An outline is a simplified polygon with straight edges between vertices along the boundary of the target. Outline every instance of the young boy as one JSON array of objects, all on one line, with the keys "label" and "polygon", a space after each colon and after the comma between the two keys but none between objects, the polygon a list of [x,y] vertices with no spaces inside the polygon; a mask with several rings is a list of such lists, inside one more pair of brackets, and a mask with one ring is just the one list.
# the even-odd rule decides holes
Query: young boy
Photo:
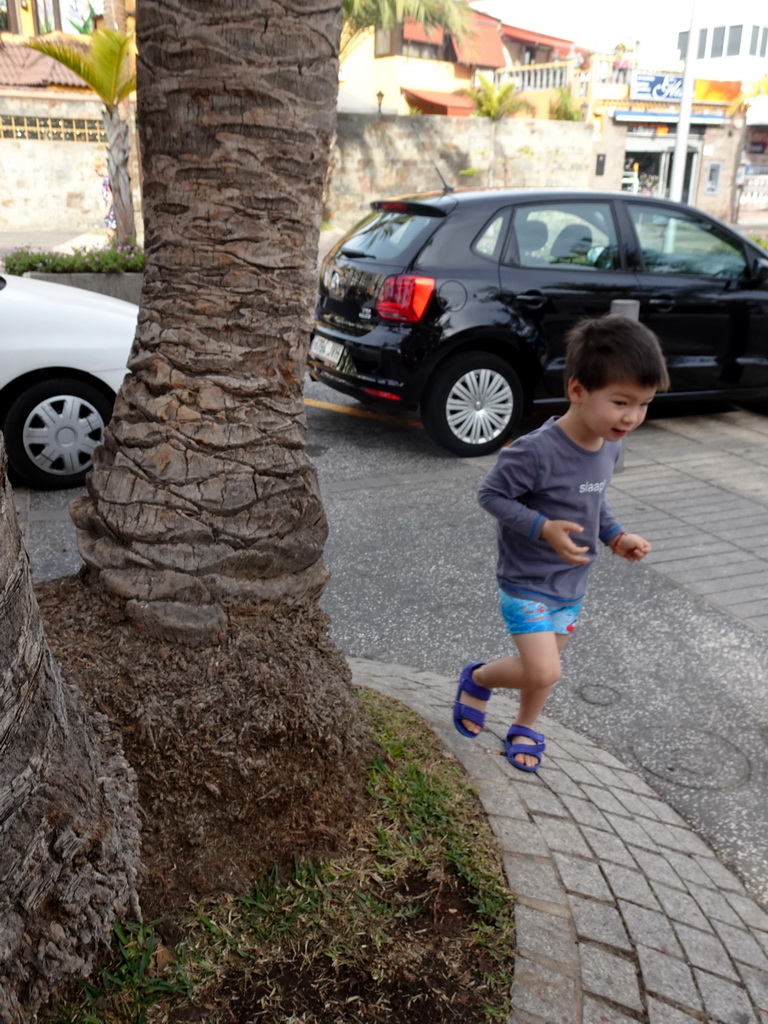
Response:
[{"label": "young boy", "polygon": [[501,613],[519,653],[489,663],[473,662],[461,670],[453,714],[455,726],[461,734],[473,739],[484,726],[484,709],[494,687],[519,689],[519,711],[505,738],[506,755],[513,767],[530,772],[540,768],[546,738],[532,729],[561,673],[560,654],[576,626],[598,540],[628,561],[640,561],[652,548],[646,539],[625,531],[614,517],[604,495],[621,450],[621,439],[640,425],[657,390],[666,390],[670,384],[657,336],[638,322],[614,315],[578,323],[566,337],[565,379],[569,408],[561,418],[551,417],[544,425],[501,451],[497,463],[480,485],[478,496],[481,506],[497,518],[498,559],[497,566]]}]

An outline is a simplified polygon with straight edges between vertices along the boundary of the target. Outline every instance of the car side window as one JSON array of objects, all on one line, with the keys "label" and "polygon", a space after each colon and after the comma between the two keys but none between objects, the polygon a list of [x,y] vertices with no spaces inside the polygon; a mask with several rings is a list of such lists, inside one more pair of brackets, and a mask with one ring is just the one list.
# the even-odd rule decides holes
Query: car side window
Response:
[{"label": "car side window", "polygon": [[562,268],[566,266],[578,271],[602,271],[620,268],[620,257],[616,232],[610,204],[605,202],[579,201],[567,201],[523,205],[516,207],[510,237],[503,259],[505,264],[531,268]]},{"label": "car side window", "polygon": [[495,215],[484,227],[478,235],[472,246],[473,250],[482,256],[498,260],[498,253],[505,221],[505,215],[503,211]]},{"label": "car side window", "polygon": [[716,225],[692,217],[682,212],[671,212],[651,205],[628,203],[627,206],[639,241],[646,272],[661,275],[670,274],[737,278],[746,270],[746,261],[741,247],[718,234]]}]

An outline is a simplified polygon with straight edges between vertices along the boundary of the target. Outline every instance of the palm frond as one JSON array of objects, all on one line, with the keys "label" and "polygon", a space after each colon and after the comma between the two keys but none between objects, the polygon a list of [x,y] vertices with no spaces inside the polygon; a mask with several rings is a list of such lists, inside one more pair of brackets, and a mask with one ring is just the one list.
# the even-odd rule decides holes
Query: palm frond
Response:
[{"label": "palm frond", "polygon": [[135,90],[135,75],[130,71],[129,56],[132,36],[109,29],[98,29],[91,37],[90,48],[85,48],[55,40],[40,38],[32,40],[25,45],[52,58],[75,73],[97,94],[108,109],[112,109]]}]

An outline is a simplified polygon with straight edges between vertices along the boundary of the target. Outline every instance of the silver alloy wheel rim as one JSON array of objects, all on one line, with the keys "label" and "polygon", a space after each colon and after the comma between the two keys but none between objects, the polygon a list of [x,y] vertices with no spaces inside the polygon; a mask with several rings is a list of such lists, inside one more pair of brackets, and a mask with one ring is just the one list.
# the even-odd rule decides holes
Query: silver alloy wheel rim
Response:
[{"label": "silver alloy wheel rim", "polygon": [[47,398],[36,406],[25,420],[22,436],[23,447],[30,461],[41,471],[56,476],[67,476],[81,473],[90,467],[93,451],[103,440],[104,422],[101,415],[93,405],[85,399],[70,395],[60,395]]},{"label": "silver alloy wheel rim", "polygon": [[484,444],[499,437],[509,424],[513,413],[514,398],[511,386],[503,375],[491,369],[479,368],[468,372],[458,379],[451,389],[446,402],[446,420],[453,435],[464,443],[474,445]]}]

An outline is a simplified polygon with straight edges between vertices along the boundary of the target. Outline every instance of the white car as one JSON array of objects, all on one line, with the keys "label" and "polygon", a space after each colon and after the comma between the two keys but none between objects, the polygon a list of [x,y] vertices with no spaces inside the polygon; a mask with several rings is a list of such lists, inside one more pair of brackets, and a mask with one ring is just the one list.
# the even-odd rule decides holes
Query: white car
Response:
[{"label": "white car", "polygon": [[115,395],[123,379],[136,327],[138,305],[82,289],[4,274],[0,279],[0,427],[4,434],[10,466],[25,484],[38,489],[54,489],[80,486],[90,466],[93,449],[102,441],[104,429],[111,416]]}]

